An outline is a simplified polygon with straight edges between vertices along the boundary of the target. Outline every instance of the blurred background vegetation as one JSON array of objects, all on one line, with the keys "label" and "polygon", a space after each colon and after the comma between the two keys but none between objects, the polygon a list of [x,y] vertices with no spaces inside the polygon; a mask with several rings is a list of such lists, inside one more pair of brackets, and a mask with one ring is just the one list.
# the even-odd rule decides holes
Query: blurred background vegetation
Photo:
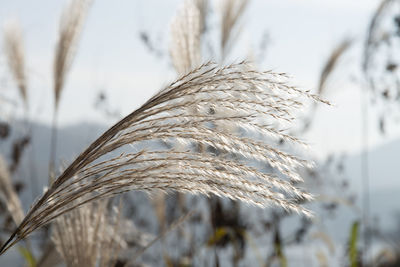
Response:
[{"label": "blurred background vegetation", "polygon": [[[25,211],[42,192],[48,181],[109,126],[136,108],[168,81],[191,68],[174,57],[174,18],[184,12],[186,2],[193,2],[201,15],[201,53],[198,62],[214,61],[223,64],[245,59],[253,62],[262,69],[289,72],[300,85],[334,103],[333,108],[310,103],[291,134],[310,141],[312,149],[308,154],[316,163],[316,168],[300,170],[306,181],[304,186],[316,196],[316,200],[306,205],[317,215],[312,220],[272,209],[262,209],[224,199],[178,194],[148,196],[140,192],[130,192],[105,204],[109,207],[123,203],[122,212],[129,224],[125,247],[115,262],[116,266],[400,266],[400,186],[398,162],[400,147],[399,115],[400,93],[399,67],[400,61],[400,1],[393,0],[356,2],[340,1],[268,1],[254,0],[124,1],[114,2],[95,0],[88,8],[75,49],[76,57],[63,84],[62,94],[53,96],[52,59],[59,18],[65,1],[44,1],[39,4],[26,1],[1,1],[0,20],[4,24],[10,19],[19,21],[24,47],[7,46],[5,33],[1,47],[0,64],[0,153],[11,176],[12,185]],[[49,228],[45,228],[11,252],[0,257],[0,264],[6,266],[51,266],[63,263],[51,244]],[[4,190],[0,204],[0,244],[15,228],[13,214],[8,213],[7,200],[11,198]],[[16,75],[7,53],[11,49],[21,49],[26,68],[24,74]],[[19,28],[11,28],[14,34]],[[276,145],[286,146],[283,141]]]}]

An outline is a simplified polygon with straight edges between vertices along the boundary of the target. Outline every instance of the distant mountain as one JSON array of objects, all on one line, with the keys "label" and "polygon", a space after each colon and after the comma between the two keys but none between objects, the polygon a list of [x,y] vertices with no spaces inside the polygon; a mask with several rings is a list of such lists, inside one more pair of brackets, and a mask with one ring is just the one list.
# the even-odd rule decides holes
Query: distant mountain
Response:
[{"label": "distant mountain", "polygon": [[[33,123],[31,130],[32,134],[31,147],[24,152],[21,162],[14,176],[14,180],[19,181],[24,181],[27,187],[34,188],[35,193],[29,189],[25,190],[22,196],[23,203],[27,205],[32,202],[32,195],[39,196],[42,192],[48,181],[49,160],[50,150],[51,127],[38,123]],[[59,170],[61,165],[66,166],[74,160],[79,153],[83,151],[97,137],[105,130],[107,126],[90,123],[80,123],[69,126],[58,128],[57,147],[57,157],[60,161],[57,164]],[[6,158],[10,159],[12,154],[12,146],[14,142],[23,136],[26,131],[21,122],[13,122],[10,136],[6,139],[0,139],[0,151]],[[29,207],[25,205],[25,210]]]},{"label": "distant mountain", "polygon": [[[373,149],[368,154],[368,159],[371,191],[380,191],[397,189],[400,194],[400,140],[396,140]],[[352,184],[356,185],[357,187],[361,185],[361,153],[348,157],[346,166],[349,176],[352,177]]]},{"label": "distant mountain", "polygon": [[[371,213],[379,222],[383,228],[394,227],[393,222],[394,215],[400,211],[400,140],[396,140],[368,151],[368,162],[370,193]],[[362,158],[362,154],[356,154],[348,157],[345,163],[345,169],[352,187],[354,191],[360,194],[362,187],[361,162]]]}]

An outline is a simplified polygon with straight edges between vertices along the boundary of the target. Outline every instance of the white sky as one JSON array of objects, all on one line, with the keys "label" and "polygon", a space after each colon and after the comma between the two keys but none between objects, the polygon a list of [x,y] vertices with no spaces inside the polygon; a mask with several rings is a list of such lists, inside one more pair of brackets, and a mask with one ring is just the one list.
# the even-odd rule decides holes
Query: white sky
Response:
[{"label": "white sky", "polygon": [[[125,115],[137,108],[148,98],[174,77],[168,58],[160,60],[146,50],[139,38],[139,32],[143,30],[149,33],[154,40],[158,41],[161,49],[167,52],[169,23],[182,0],[151,0],[143,1],[122,0],[116,1],[94,0],[83,34],[75,61],[69,74],[61,99],[59,122],[64,125],[82,121],[92,121],[110,124],[114,122],[92,107],[99,89],[106,91],[112,107],[116,107]],[[294,82],[304,88],[315,89],[322,66],[336,44],[346,37],[351,37],[360,43],[371,16],[379,1],[375,0],[352,1],[342,0],[253,0],[243,21],[243,35],[234,54],[240,60],[259,44],[263,32],[267,30],[271,39],[262,68],[290,73]],[[25,34],[32,114],[39,122],[50,123],[53,104],[51,69],[60,12],[67,2],[50,0],[32,1],[24,0],[0,0],[0,24],[10,17],[20,19]],[[331,94],[327,98],[337,106],[319,108],[313,131],[305,137],[311,142],[314,152],[319,156],[323,156],[330,152],[346,151],[350,153],[357,152],[361,146],[360,97],[359,89],[348,82],[352,73],[345,68],[334,75]],[[400,130],[392,129],[386,139],[381,137],[374,127],[371,131],[370,146],[375,146],[398,137]],[[12,83],[7,83],[0,95],[15,97],[15,88]],[[361,50],[356,48],[342,64],[351,66]],[[376,120],[371,120],[371,127],[376,125]]]}]

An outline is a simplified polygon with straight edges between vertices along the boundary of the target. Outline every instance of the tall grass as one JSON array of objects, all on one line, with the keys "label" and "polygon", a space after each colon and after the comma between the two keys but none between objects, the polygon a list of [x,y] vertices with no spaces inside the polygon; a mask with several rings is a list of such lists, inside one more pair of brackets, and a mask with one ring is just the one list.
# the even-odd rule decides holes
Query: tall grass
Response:
[{"label": "tall grass", "polygon": [[[303,142],[292,136],[285,134],[283,130],[292,124],[296,113],[302,106],[302,99],[307,98],[322,102],[317,96],[302,91],[288,84],[284,74],[255,71],[250,64],[244,62],[221,67],[212,63],[202,65],[181,77],[155,95],[142,106],[114,125],[88,147],[57,179],[31,209],[13,234],[1,249],[2,253],[35,230],[61,215],[85,203],[119,194],[131,190],[142,190],[150,192],[156,190],[168,191],[172,190],[209,195],[213,194],[247,202],[259,206],[264,207],[272,205],[309,216],[310,212],[299,204],[299,200],[308,200],[313,197],[294,185],[303,180],[296,169],[301,166],[310,166],[311,163],[268,144],[268,140],[285,140],[295,145],[304,145]],[[110,153],[126,146],[133,146],[159,140],[181,144],[167,148],[151,148],[117,155]],[[200,153],[193,147],[193,143],[205,145],[222,152],[226,156],[217,155],[210,151]],[[248,161],[255,161],[271,166],[275,173],[265,173],[250,165]],[[256,136],[268,136],[273,139],[256,138]],[[247,132],[250,137],[243,137],[243,131]]]},{"label": "tall grass", "polygon": [[121,217],[121,210],[108,211],[107,206],[107,200],[100,202],[93,202],[76,209],[56,219],[54,225],[52,236],[53,241],[59,254],[61,255],[67,266],[114,266],[118,256],[118,252],[127,245],[118,231]]},{"label": "tall grass", "polygon": [[25,59],[21,27],[17,21],[8,21],[4,27],[4,44],[5,54],[7,57],[10,70],[15,80],[26,109],[28,105],[27,84],[25,65]]},{"label": "tall grass", "polygon": [[185,1],[183,7],[178,12],[171,24],[170,37],[170,54],[173,65],[175,69],[179,74],[183,74],[189,71],[202,62],[201,53],[201,36],[204,26],[205,21],[202,13],[205,13],[196,5],[195,1]]},{"label": "tall grass", "polygon": [[240,32],[240,28],[238,28],[238,24],[250,0],[223,0],[221,8],[221,44],[220,42],[221,50],[221,61],[224,61],[232,46],[236,40]]},{"label": "tall grass", "polygon": [[60,21],[58,41],[56,47],[53,68],[53,78],[54,106],[52,126],[52,131],[50,143],[49,175],[49,183],[52,182],[55,170],[55,163],[57,155],[57,123],[59,104],[61,98],[61,94],[65,85],[66,77],[74,58],[78,41],[80,37],[83,26],[91,0],[72,0],[67,8],[63,12]]}]

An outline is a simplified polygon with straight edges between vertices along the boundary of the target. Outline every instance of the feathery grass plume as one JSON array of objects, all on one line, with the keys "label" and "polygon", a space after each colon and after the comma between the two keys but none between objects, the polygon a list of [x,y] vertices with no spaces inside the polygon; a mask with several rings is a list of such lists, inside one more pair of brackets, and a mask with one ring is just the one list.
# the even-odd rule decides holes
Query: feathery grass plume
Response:
[{"label": "feathery grass plume", "polygon": [[57,218],[53,226],[52,239],[58,252],[62,257],[68,267],[89,266],[113,266],[118,257],[119,251],[128,246],[120,235],[118,230],[120,221],[120,208],[115,207],[114,213],[107,210],[107,201],[101,201],[99,202],[92,202],[74,210]]},{"label": "feathery grass plume", "polygon": [[183,7],[178,12],[171,24],[170,33],[171,40],[170,41],[170,54],[174,68],[179,74],[183,74],[189,71],[201,63],[201,35],[204,28],[205,11],[200,10],[202,1],[189,0],[185,1]]},{"label": "feathery grass plume", "polygon": [[[313,165],[311,163],[273,146],[268,141],[284,140],[295,145],[305,145],[302,141],[285,133],[282,128],[290,127],[296,112],[302,107],[301,101],[305,98],[321,101],[318,97],[288,84],[284,74],[256,71],[248,63],[242,62],[222,67],[212,63],[204,64],[183,76],[162,90],[150,99],[142,106],[114,125],[88,147],[57,179],[31,209],[18,228],[0,250],[1,253],[36,229],[80,205],[98,199],[112,196],[131,190],[141,190],[149,192],[156,190],[168,191],[173,190],[188,193],[208,195],[212,194],[246,202],[262,207],[273,205],[287,210],[310,215],[310,212],[299,204],[299,199],[307,200],[312,198],[309,194],[296,187],[294,182],[302,181],[296,167]],[[201,144],[221,152],[225,157],[217,155],[211,151],[199,153],[192,144]],[[267,173],[254,166],[253,162],[258,162],[263,166],[271,166],[274,173]],[[123,148],[135,148],[132,153],[115,154]],[[161,146],[161,141],[166,142],[180,143],[180,146]],[[214,127],[216,121],[223,122],[225,127]],[[195,108],[199,113],[190,112]],[[239,131],[229,130],[239,128]]]},{"label": "feathery grass plume", "polygon": [[[201,64],[202,54],[201,48],[202,42],[202,35],[205,31],[208,2],[207,0],[185,0],[181,8],[172,20],[170,34],[170,54],[172,62],[176,72],[181,75],[196,67]],[[165,194],[162,193],[155,197],[153,202],[160,226],[160,231],[163,232],[165,227]],[[182,210],[184,205],[184,197],[178,193],[177,196],[179,210]]]},{"label": "feathery grass plume", "polygon": [[5,202],[8,210],[12,218],[17,226],[21,223],[24,217],[24,214],[20,200],[12,184],[9,172],[5,161],[1,155],[0,156],[0,194]]},{"label": "feathery grass plume", "polygon": [[26,108],[28,106],[27,85],[25,67],[25,61],[23,40],[21,27],[17,21],[8,21],[4,26],[4,44],[5,52],[10,70],[15,80],[19,90],[24,103]]},{"label": "feathery grass plume", "polygon": [[49,179],[49,185],[53,181],[56,157],[57,135],[57,116],[59,103],[61,95],[65,82],[67,73],[72,63],[75,53],[77,44],[88,9],[91,3],[91,0],[71,0],[69,6],[63,11],[60,22],[59,36],[56,47],[53,69],[54,94],[55,96],[51,138],[50,143]]},{"label": "feathery grass plume", "polygon": [[59,31],[59,35],[56,47],[53,69],[54,88],[55,100],[55,108],[57,109],[59,104],[61,93],[64,86],[67,73],[72,63],[75,54],[77,43],[79,39],[82,28],[91,0],[71,0],[69,6],[63,11],[60,22]]},{"label": "feathery grass plume", "polygon": [[221,59],[224,60],[229,51],[230,47],[234,42],[239,34],[239,30],[235,30],[235,27],[237,27],[238,22],[243,14],[250,0],[222,0],[222,4],[221,33]]}]

